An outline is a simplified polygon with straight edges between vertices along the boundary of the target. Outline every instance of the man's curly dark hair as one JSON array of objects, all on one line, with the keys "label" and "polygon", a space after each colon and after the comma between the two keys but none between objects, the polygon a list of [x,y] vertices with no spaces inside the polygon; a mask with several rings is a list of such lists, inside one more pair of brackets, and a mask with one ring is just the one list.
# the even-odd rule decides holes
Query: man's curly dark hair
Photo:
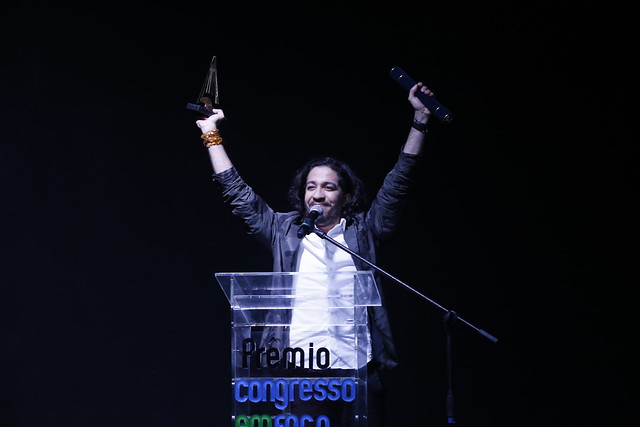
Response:
[{"label": "man's curly dark hair", "polygon": [[362,181],[354,172],[349,165],[342,161],[331,157],[323,157],[309,160],[305,165],[298,169],[295,173],[289,188],[289,201],[291,208],[299,212],[302,218],[306,214],[307,208],[304,198],[308,174],[314,167],[323,166],[328,167],[337,173],[338,177],[338,184],[345,194],[351,194],[351,200],[344,206],[342,216],[349,221],[357,213],[365,210],[367,202],[367,197],[364,185]]}]

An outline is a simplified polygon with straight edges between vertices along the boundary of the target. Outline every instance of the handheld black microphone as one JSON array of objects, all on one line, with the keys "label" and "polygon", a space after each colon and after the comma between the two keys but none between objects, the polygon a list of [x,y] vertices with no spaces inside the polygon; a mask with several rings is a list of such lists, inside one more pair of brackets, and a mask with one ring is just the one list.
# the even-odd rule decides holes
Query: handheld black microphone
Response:
[{"label": "handheld black microphone", "polygon": [[322,216],[323,212],[321,205],[314,205],[307,214],[302,223],[297,233],[297,238],[302,238],[306,235],[309,234],[317,219]]},{"label": "handheld black microphone", "polygon": [[[452,113],[444,106],[437,101],[434,96],[428,96],[417,90],[416,95],[426,108],[427,107],[432,114],[445,123],[451,122],[452,118]],[[391,77],[408,91],[416,84],[416,81],[406,74],[406,72],[399,67],[393,67],[390,72]]]}]

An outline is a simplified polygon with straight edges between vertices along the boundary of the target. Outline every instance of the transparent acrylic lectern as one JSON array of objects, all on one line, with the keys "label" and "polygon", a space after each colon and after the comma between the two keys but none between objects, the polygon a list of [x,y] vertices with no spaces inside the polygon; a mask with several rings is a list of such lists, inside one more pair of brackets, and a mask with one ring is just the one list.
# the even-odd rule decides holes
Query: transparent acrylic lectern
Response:
[{"label": "transparent acrylic lectern", "polygon": [[380,296],[371,271],[332,273],[216,273],[216,277],[231,306],[231,368],[232,426],[324,426],[367,427],[367,358],[370,351],[367,322],[367,307],[381,305]]}]

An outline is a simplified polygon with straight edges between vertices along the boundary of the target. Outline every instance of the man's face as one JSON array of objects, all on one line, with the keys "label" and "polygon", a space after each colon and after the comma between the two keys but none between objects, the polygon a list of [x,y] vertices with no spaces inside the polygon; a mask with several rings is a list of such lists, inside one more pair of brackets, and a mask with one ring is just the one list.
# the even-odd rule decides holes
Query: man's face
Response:
[{"label": "man's face", "polygon": [[349,200],[350,195],[344,193],[342,189],[338,184],[338,174],[333,170],[325,165],[312,168],[307,177],[305,192],[305,202],[308,210],[315,205],[320,205],[323,210],[323,214],[315,224],[320,227],[325,226],[332,226],[336,224],[340,221],[344,204]]}]

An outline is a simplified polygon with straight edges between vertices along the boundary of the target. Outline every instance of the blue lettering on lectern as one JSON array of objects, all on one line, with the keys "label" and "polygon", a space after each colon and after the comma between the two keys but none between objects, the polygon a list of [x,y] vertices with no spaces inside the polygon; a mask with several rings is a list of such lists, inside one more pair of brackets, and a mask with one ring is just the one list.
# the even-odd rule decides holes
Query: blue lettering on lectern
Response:
[{"label": "blue lettering on lectern", "polygon": [[321,378],[313,379],[301,378],[303,379],[249,380],[236,380],[234,387],[234,397],[237,402],[243,403],[248,401],[253,403],[264,402],[272,402],[277,409],[284,410],[290,403],[297,399],[305,401],[313,399],[317,401],[329,400],[333,401],[342,400],[346,402],[353,402],[356,397],[356,384],[354,378]]}]

